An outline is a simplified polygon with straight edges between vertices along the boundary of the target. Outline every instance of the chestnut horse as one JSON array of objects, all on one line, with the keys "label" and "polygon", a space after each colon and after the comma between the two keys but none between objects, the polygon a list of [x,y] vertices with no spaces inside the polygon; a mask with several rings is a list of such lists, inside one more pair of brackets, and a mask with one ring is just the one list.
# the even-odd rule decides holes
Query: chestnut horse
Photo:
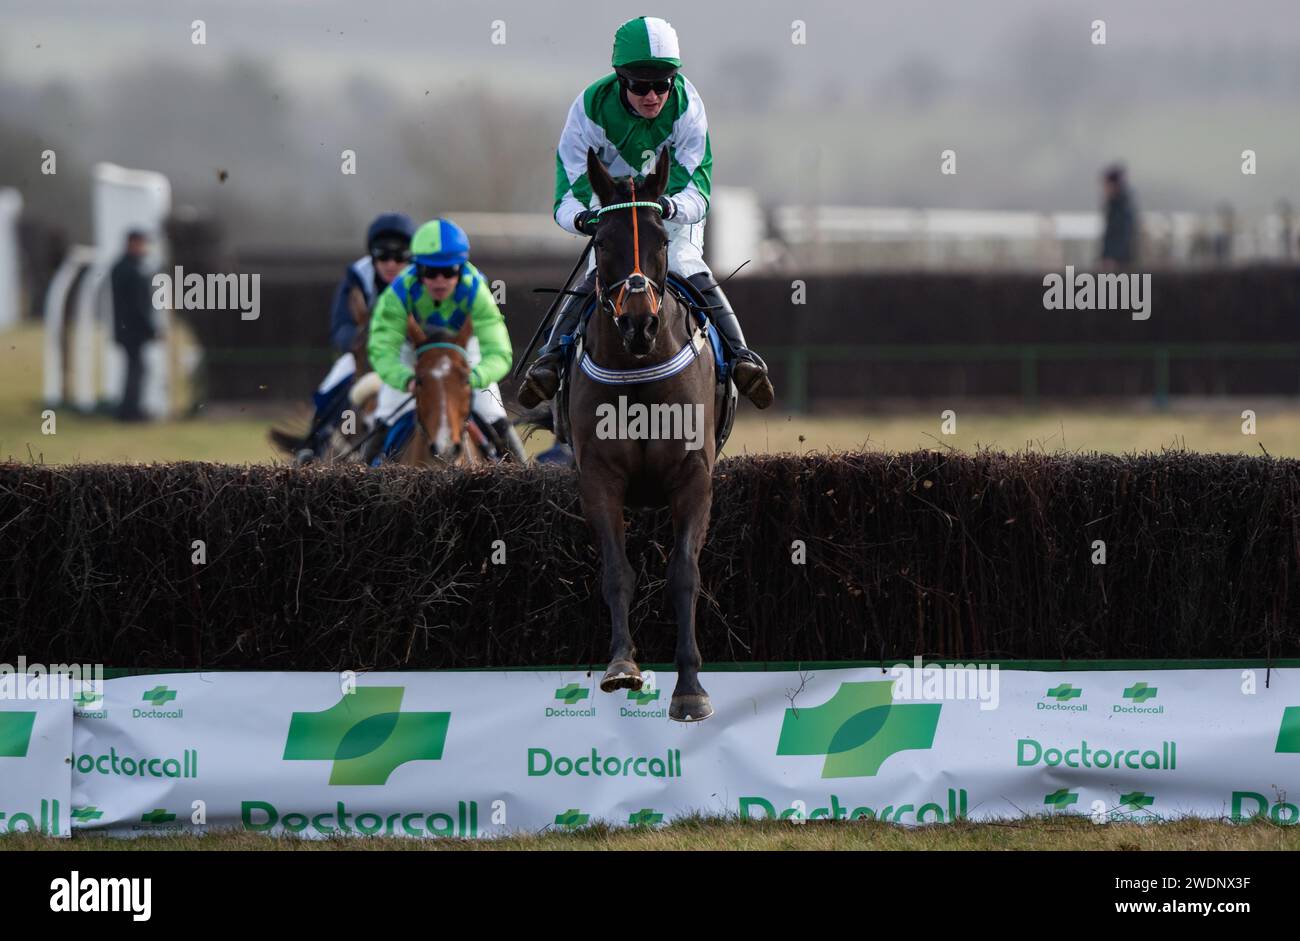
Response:
[{"label": "chestnut horse", "polygon": [[465,465],[481,463],[486,457],[481,431],[470,419],[472,401],[469,356],[466,345],[472,333],[472,323],[468,317],[457,333],[447,330],[425,331],[412,316],[408,316],[408,337],[415,346],[415,429],[396,460],[398,464],[421,466],[453,464]]}]

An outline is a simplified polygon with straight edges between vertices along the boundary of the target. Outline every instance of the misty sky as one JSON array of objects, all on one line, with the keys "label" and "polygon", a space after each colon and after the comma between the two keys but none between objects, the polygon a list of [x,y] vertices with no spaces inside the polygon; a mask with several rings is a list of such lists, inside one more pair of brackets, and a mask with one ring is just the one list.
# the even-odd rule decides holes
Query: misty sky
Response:
[{"label": "misty sky", "polygon": [[[28,190],[29,204],[41,207],[45,182],[31,177],[35,148],[54,145],[80,168],[103,158],[168,173],[181,200],[265,226],[273,211],[317,221],[332,235],[350,230],[380,203],[424,214],[434,208],[550,210],[554,147],[568,104],[584,86],[607,71],[613,29],[640,13],[666,17],[680,33],[685,70],[706,99],[713,136],[715,184],[752,186],[763,200],[984,208],[1079,209],[1096,205],[1095,171],[1112,158],[1128,161],[1143,207],[1206,209],[1228,199],[1246,211],[1267,210],[1282,195],[1300,203],[1295,167],[1300,164],[1300,21],[1295,0],[919,0],[641,3],[437,2],[303,0],[0,0],[0,126],[11,138],[0,158],[0,183]],[[339,181],[337,151],[350,145],[362,154],[363,180]],[[957,179],[937,178],[938,153],[950,145],[960,154]],[[1260,150],[1260,176],[1242,178],[1236,156],[1244,146]],[[1089,23],[1107,21],[1107,46],[1089,44]],[[790,44],[791,20],[807,22],[807,46]],[[207,46],[190,43],[190,21],[206,21]],[[491,22],[505,20],[507,44],[490,43]],[[229,171],[230,185],[219,190],[212,181],[217,167]]]}]

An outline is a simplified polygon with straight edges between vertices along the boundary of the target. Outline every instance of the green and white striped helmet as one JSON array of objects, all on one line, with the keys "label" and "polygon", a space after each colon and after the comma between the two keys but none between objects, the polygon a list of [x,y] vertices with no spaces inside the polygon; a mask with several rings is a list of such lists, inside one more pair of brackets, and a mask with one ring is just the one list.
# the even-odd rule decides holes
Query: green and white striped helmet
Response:
[{"label": "green and white striped helmet", "polygon": [[621,25],[615,35],[612,56],[613,68],[680,68],[681,64],[677,34],[667,21],[656,17],[638,17]]}]

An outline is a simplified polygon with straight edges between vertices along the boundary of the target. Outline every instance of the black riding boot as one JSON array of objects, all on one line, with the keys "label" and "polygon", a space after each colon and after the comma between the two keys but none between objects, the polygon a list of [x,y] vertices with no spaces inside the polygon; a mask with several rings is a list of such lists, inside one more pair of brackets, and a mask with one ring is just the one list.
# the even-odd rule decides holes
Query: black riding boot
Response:
[{"label": "black riding boot", "polygon": [[688,281],[699,291],[710,308],[706,312],[712,322],[722,335],[733,356],[732,371],[737,390],[748,398],[757,408],[764,409],[771,405],[775,393],[767,374],[767,367],[763,359],[747,347],[738,319],[726,296],[711,274],[707,272],[701,272],[689,277]]},{"label": "black riding boot", "polygon": [[384,443],[390,430],[390,426],[381,420],[376,420],[375,426],[362,451],[362,463],[366,466],[370,466],[383,448]]},{"label": "black riding boot", "polygon": [[524,375],[524,381],[517,394],[518,401],[526,408],[532,408],[554,396],[559,383],[562,353],[560,343],[563,336],[573,333],[577,327],[586,294],[594,290],[596,273],[594,267],[584,281],[574,289],[579,296],[571,295],[565,298],[555,322],[545,343]]}]

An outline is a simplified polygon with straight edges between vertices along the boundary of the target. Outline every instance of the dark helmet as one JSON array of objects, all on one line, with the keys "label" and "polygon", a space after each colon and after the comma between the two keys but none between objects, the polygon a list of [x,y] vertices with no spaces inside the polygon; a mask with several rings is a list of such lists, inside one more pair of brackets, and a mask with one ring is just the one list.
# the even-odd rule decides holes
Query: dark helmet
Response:
[{"label": "dark helmet", "polygon": [[389,212],[378,215],[370,225],[367,232],[367,251],[372,250],[377,242],[382,239],[402,242],[408,244],[414,235],[415,227],[413,222],[406,214],[398,212]]}]

